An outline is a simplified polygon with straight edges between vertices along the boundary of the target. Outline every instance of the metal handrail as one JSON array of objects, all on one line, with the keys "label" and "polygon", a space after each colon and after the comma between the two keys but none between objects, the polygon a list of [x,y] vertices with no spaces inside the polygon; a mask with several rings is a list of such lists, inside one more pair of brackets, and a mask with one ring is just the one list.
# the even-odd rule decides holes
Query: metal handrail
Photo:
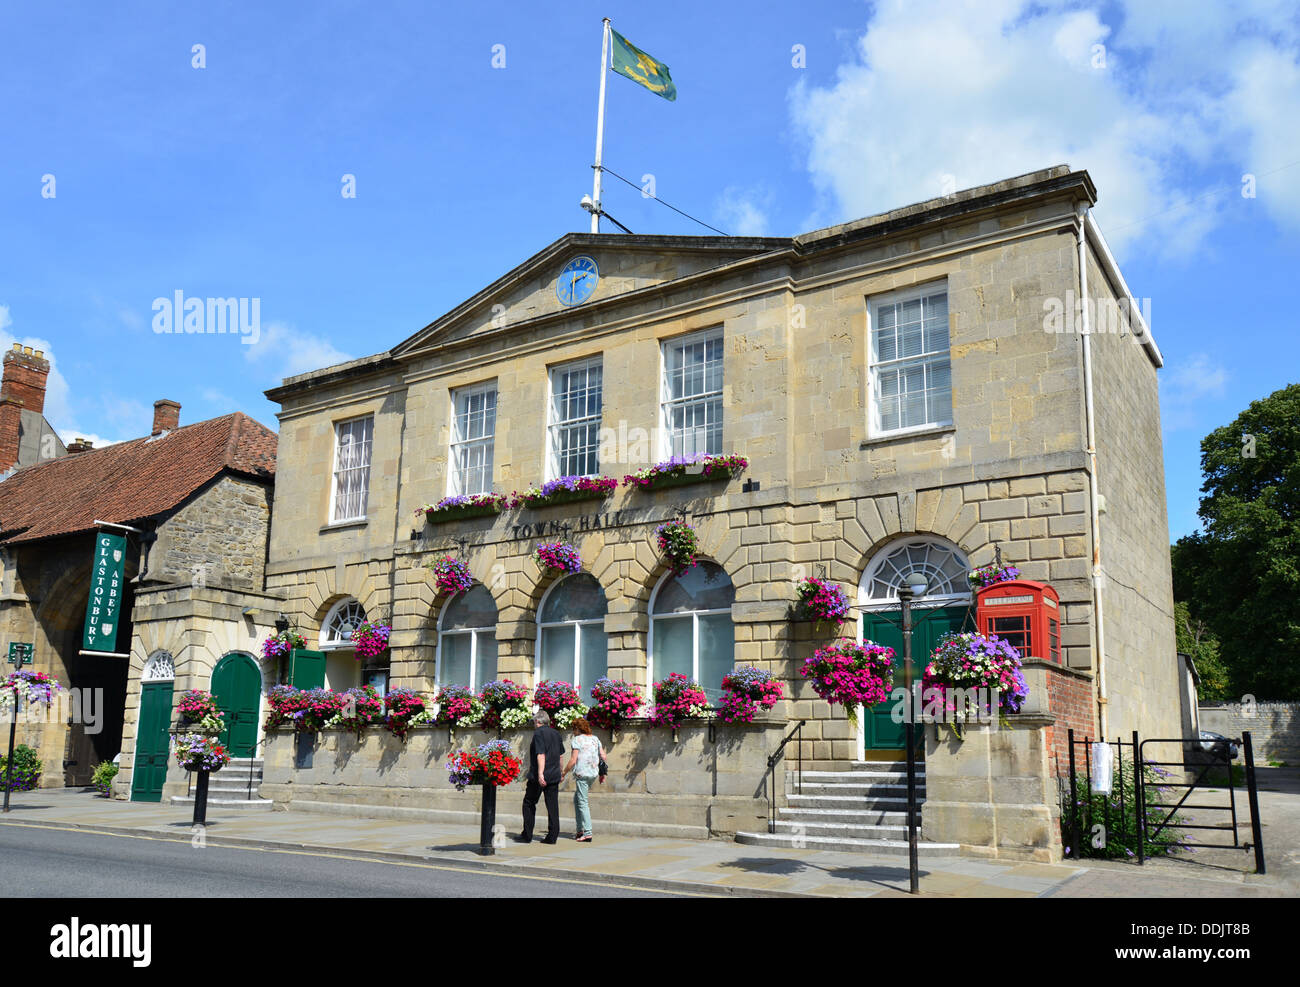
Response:
[{"label": "metal handrail", "polygon": [[791,732],[784,737],[773,752],[768,757],[768,782],[767,786],[769,798],[769,833],[775,832],[776,824],[776,795],[774,785],[774,776],[775,768],[782,758],[786,747],[792,738],[798,737],[798,742],[796,746],[797,758],[797,779],[798,793],[802,795],[802,756],[801,731],[807,720],[801,719]]}]

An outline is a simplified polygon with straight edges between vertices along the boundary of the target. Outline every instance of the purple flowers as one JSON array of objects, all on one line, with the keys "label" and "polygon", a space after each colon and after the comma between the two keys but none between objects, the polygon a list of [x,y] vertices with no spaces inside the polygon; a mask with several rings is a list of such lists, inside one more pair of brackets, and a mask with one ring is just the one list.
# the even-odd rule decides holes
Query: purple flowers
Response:
[{"label": "purple flowers", "polygon": [[753,666],[742,666],[735,669],[721,680],[724,696],[717,710],[718,719],[727,723],[752,723],[760,709],[769,710],[784,696],[780,683],[774,680],[770,672]]},{"label": "purple flowers", "polygon": [[497,514],[510,505],[509,498],[503,495],[491,493],[449,496],[433,505],[427,505],[415,511],[417,518],[424,516],[429,522],[436,522],[462,516],[483,516]]},{"label": "purple flowers", "polygon": [[808,619],[841,622],[847,617],[849,610],[849,601],[846,593],[840,585],[818,578],[809,578],[801,582],[797,588],[798,601],[797,610]]},{"label": "purple flowers", "polygon": [[352,639],[357,659],[375,657],[381,654],[387,649],[391,630],[390,626],[378,623],[364,622],[354,632]]},{"label": "purple flowers", "polygon": [[44,672],[30,671],[21,669],[11,673],[0,687],[0,710],[13,703],[15,687],[20,696],[29,704],[50,704],[62,687],[58,680]]},{"label": "purple flowers", "polygon": [[[935,686],[948,690],[990,690],[997,694],[1000,711],[1004,713],[1018,713],[1028,695],[1028,688],[1022,672],[1020,655],[1013,646],[998,637],[967,632],[959,634],[951,633],[944,635],[935,649],[923,677],[923,689]],[[963,710],[953,710],[953,697],[945,696],[945,708],[959,713]]]},{"label": "purple flowers", "polygon": [[698,454],[690,456],[677,456],[625,476],[623,481],[625,486],[635,486],[645,489],[656,487],[662,480],[697,476],[702,479],[710,479],[737,474],[747,468],[748,462],[745,458],[737,455],[719,455]]},{"label": "purple flowers", "polygon": [[968,574],[968,579],[973,587],[978,589],[1003,582],[1017,580],[1022,573],[1019,569],[1010,565],[993,563],[974,570]]},{"label": "purple flowers", "polygon": [[510,506],[535,508],[544,506],[550,503],[560,503],[576,499],[601,498],[609,496],[617,487],[617,479],[599,474],[593,477],[583,476],[563,476],[547,482],[540,486],[513,495]]},{"label": "purple flowers", "polygon": [[567,573],[576,573],[582,571],[582,561],[577,549],[568,543],[560,542],[540,543],[534,553],[534,558],[538,565],[544,569]]},{"label": "purple flowers", "polygon": [[427,566],[434,574],[437,587],[440,594],[452,594],[469,590],[475,583],[467,565],[463,561],[447,556],[433,560]]},{"label": "purple flowers", "polygon": [[188,771],[204,771],[215,772],[228,764],[231,758],[226,748],[213,738],[197,734],[182,734],[173,736],[175,754],[180,767]]}]

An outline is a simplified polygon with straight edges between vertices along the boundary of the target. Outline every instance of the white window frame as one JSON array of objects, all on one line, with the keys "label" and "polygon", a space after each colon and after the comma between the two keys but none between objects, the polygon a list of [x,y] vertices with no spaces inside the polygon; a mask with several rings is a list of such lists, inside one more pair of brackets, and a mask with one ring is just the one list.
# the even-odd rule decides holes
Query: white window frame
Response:
[{"label": "white window frame", "polygon": [[[451,390],[451,415],[448,469],[448,494],[453,496],[487,493],[492,490],[494,471],[495,429],[499,405],[499,395],[496,380]],[[493,394],[492,428],[490,433],[468,439],[461,436],[459,407],[462,398],[468,399],[480,394]],[[486,446],[485,463],[485,483],[482,490],[467,488],[460,463],[460,451],[475,446]]]},{"label": "white window frame", "polygon": [[[374,415],[364,415],[335,422],[335,444],[331,480],[329,514],[329,524],[337,524],[367,520],[369,486],[374,437]],[[369,435],[365,445],[365,465],[345,467],[340,465],[343,446],[342,439],[344,429],[365,422],[369,423]],[[360,513],[344,517],[338,515],[340,506],[338,500],[341,475],[343,470],[364,471],[364,479],[361,485],[361,496]]]},{"label": "white window frame", "polygon": [[[895,571],[898,567],[889,561],[896,552],[907,547],[926,547],[926,553],[921,562],[908,564],[908,572],[898,572],[900,578],[919,568],[923,571],[931,567],[931,556],[939,552],[962,562],[963,575],[969,571],[969,559],[959,546],[937,536],[913,535],[894,539],[880,548],[874,555],[863,571],[858,590],[858,603],[861,608],[873,610],[893,610],[900,606],[896,592],[886,597],[873,597],[869,595],[871,585],[888,562]],[[926,595],[917,599],[928,604],[953,605],[968,603],[972,594],[968,581],[958,591],[939,594],[933,593],[928,587]],[[859,619],[859,633],[862,624]]]},{"label": "white window frame", "polygon": [[[951,329],[948,330],[948,346],[943,350],[926,351],[916,355],[885,361],[876,361],[874,336],[879,309],[934,295],[941,290],[947,300],[948,288],[946,279],[882,295],[869,300],[866,343],[868,431],[868,438],[892,437],[944,428],[953,425],[951,393],[952,362],[951,357]],[[887,430],[880,426],[880,409],[877,397],[878,371],[882,368],[896,368],[918,363],[927,365],[942,356],[949,366],[950,412],[947,419],[934,421]]]},{"label": "white window frame", "polygon": [[[692,619],[692,664],[691,679],[699,684],[711,702],[716,702],[721,696],[721,690],[711,690],[700,681],[699,617],[723,614],[732,615],[732,607],[703,610],[694,610],[661,615],[655,613],[658,594],[676,575],[669,570],[656,585],[649,601],[648,612],[650,623],[647,644],[647,680],[652,690],[655,681],[654,660],[654,637],[656,621],[662,619],[679,619],[689,615]],[[733,616],[733,654],[732,667],[735,668],[734,636],[735,621]],[[653,704],[653,695],[647,698],[647,704]],[[731,579],[730,573],[723,572]],[[732,585],[734,590],[734,579]]]},{"label": "white window frame", "polygon": [[[550,368],[548,375],[548,388],[546,441],[546,479],[551,480],[568,475],[594,476],[600,474],[599,437],[599,427],[603,417],[603,355],[597,355]],[[558,419],[559,405],[557,401],[556,381],[559,375],[581,369],[589,370],[594,367],[601,369],[600,410],[597,414],[570,419]],[[558,440],[560,433],[567,429],[579,426],[589,426],[594,421],[598,428],[595,471],[586,473],[569,474],[562,471],[559,459],[561,444]]]},{"label": "white window frame", "polygon": [[[575,632],[573,654],[573,676],[570,681],[582,696],[584,685],[589,690],[594,683],[583,683],[579,681],[581,665],[583,627],[598,626],[601,632],[605,633],[605,618],[543,622],[540,615],[544,610],[549,596],[566,580],[580,574],[570,574],[552,584],[545,593],[537,608],[538,618],[537,652],[534,673],[535,680],[540,682],[543,658],[544,638],[542,633],[543,629],[574,626]],[[608,657],[605,671],[608,673]]]},{"label": "white window frame", "polygon": [[[672,424],[672,412],[675,407],[706,403],[715,399],[719,402],[719,413],[723,420],[719,432],[717,455],[722,453],[725,436],[725,409],[723,402],[725,387],[725,345],[723,347],[723,379],[716,390],[703,392],[688,398],[672,398],[669,376],[669,350],[700,343],[707,343],[715,339],[721,343],[725,343],[724,327],[720,326],[662,340],[660,351],[661,361],[660,381],[661,385],[660,418],[662,439],[660,443],[661,459],[674,457],[674,432]],[[703,450],[697,447],[694,453],[682,452],[683,456],[707,452],[707,431]],[[683,451],[687,445],[683,441]]]},{"label": "white window frame", "polygon": [[[438,655],[435,665],[435,690],[445,684],[462,684],[444,682],[442,675],[444,664],[442,657],[445,653],[443,647],[445,639],[452,636],[469,635],[471,639],[469,674],[471,680],[464,684],[472,691],[477,693],[485,683],[476,683],[478,676],[478,640],[480,634],[490,633],[495,637],[500,621],[498,609],[498,622],[492,625],[470,628],[458,628],[449,631],[443,629],[444,618],[452,601],[450,599],[439,616],[438,629]],[[471,591],[467,589],[452,600]],[[498,661],[500,656],[498,641]]]},{"label": "white window frame", "polygon": [[[324,651],[344,650],[356,648],[351,638],[346,639],[339,637],[331,636],[332,625],[346,609],[354,609],[360,617],[363,623],[367,618],[366,611],[354,597],[344,597],[333,605],[322,622],[318,642],[319,650]],[[354,629],[359,623],[354,625]]]}]

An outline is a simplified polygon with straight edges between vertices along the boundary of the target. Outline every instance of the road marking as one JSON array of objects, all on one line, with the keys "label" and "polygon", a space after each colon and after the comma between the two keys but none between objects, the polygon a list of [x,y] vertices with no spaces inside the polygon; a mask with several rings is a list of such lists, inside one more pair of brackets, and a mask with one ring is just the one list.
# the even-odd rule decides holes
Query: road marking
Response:
[{"label": "road marking", "polygon": [[[445,871],[462,874],[487,875],[501,879],[510,878],[634,891],[650,892],[687,897],[720,897],[703,893],[634,886],[579,879],[512,873],[493,874],[485,868],[474,868],[406,861],[393,861],[320,850],[295,850],[280,848],[232,845],[210,842],[210,848],[228,849],[238,851],[275,853],[347,860],[366,863]],[[39,829],[113,837],[190,845],[190,839],[173,838],[162,835],[127,834],[81,827],[11,821],[0,821],[0,826]]]}]

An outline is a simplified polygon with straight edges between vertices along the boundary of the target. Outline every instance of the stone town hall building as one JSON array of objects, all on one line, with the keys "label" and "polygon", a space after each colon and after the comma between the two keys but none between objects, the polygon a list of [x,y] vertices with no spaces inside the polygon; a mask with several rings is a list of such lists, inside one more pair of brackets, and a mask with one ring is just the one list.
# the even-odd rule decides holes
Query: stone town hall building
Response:
[{"label": "stone town hall building", "polygon": [[[796,720],[808,721],[784,763],[835,770],[861,760],[897,760],[900,732],[878,713],[853,724],[811,693],[797,668],[827,637],[790,614],[798,579],[818,573],[855,591],[858,615],[845,631],[896,644],[891,618],[901,578],[919,568],[930,583],[918,651],[969,616],[968,569],[1000,557],[1060,593],[1058,637],[1035,645],[1025,664],[1032,696],[1009,741],[972,786],[940,785],[946,751],[930,737],[925,825],[959,844],[1051,855],[1063,728],[1174,737],[1180,721],[1156,376],[1162,357],[1089,211],[1097,195],[1088,173],[1060,166],[790,239],[567,234],[421,330],[381,353],[286,380],[267,395],[281,407],[269,541],[258,584],[195,589],[185,572],[150,587],[126,661],[119,797],[184,792],[185,776],[174,767],[135,785],[142,750],[165,752],[170,696],[186,688],[214,689],[250,728],[236,753],[266,758],[261,794],[280,802],[355,802],[466,819],[473,796],[448,789],[444,755],[466,739],[427,729],[409,738],[321,736],[322,757],[277,731],[262,732],[266,691],[286,673],[259,658],[256,643],[276,620],[293,625],[324,658],[326,684],[340,690],[364,681],[432,692],[441,684],[570,679],[585,693],[601,674],[646,685],[677,670],[697,678],[712,695],[733,664],[760,664],[780,676],[792,698],[754,728],[625,731],[610,739],[612,784],[597,797],[596,818],[640,832],[706,835],[761,828],[785,778],[767,775],[767,757]],[[417,511],[451,494],[521,491],[566,474],[622,475],[662,459],[698,453],[737,453],[750,462],[741,476],[651,492],[621,487],[605,502],[507,510],[498,516],[431,525]],[[702,564],[674,577],[655,548],[655,526],[682,515],[698,528]],[[544,579],[530,556],[540,538],[570,539],[582,553],[582,573]],[[425,563],[449,552],[468,562],[477,585],[456,597],[439,596]],[[349,637],[362,618],[392,622],[391,649],[377,664],[357,661]],[[1117,332],[1088,335],[1088,309],[1124,311]],[[215,682],[230,661],[240,674]]]}]

